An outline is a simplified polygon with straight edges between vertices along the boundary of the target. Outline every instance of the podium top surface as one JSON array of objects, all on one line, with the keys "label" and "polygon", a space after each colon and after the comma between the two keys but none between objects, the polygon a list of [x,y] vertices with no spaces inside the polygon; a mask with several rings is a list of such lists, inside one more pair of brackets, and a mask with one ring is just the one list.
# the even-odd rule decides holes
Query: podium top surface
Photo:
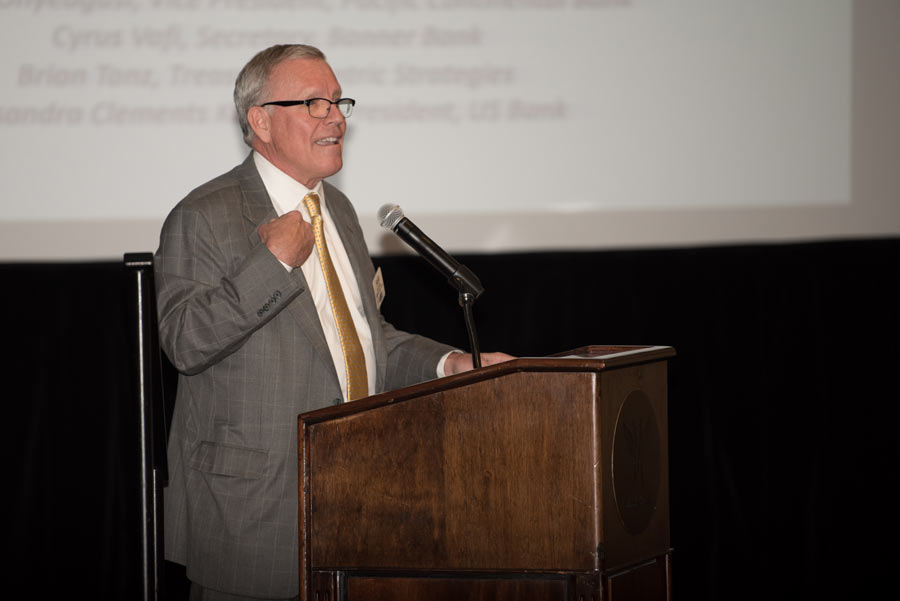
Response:
[{"label": "podium top surface", "polygon": [[545,359],[579,359],[600,360],[605,363],[625,361],[631,363],[632,359],[647,360],[654,360],[674,356],[675,352],[673,348],[668,346],[605,345],[592,345],[552,355]]},{"label": "podium top surface", "polygon": [[676,355],[673,347],[665,346],[591,345],[545,357],[524,357],[454,375],[427,381],[401,389],[385,392],[355,401],[323,408],[299,415],[300,421],[310,424],[394,403],[408,400],[431,393],[456,388],[518,372],[598,372],[627,366],[664,360]]}]

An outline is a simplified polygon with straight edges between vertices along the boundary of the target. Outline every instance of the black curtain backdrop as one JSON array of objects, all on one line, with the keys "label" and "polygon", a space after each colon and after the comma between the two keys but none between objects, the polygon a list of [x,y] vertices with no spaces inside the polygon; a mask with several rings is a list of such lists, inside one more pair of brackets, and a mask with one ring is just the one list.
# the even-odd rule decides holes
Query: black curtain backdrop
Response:
[{"label": "black curtain backdrop", "polygon": [[[540,356],[591,344],[654,344],[674,346],[678,355],[670,362],[669,410],[671,517],[675,599],[851,598],[888,588],[896,550],[897,422],[900,398],[899,238],[815,243],[621,251],[457,256],[480,277],[487,290],[474,309],[482,351],[503,350],[519,356]],[[120,264],[0,264],[4,352],[5,461],[8,475],[4,555],[11,590],[31,591],[27,597],[48,598],[75,593],[94,599],[137,599],[141,598],[138,435],[131,275]],[[397,326],[466,348],[466,331],[455,291],[420,258],[378,257],[388,291],[382,312]],[[170,563],[169,598],[184,598],[183,573]]]}]

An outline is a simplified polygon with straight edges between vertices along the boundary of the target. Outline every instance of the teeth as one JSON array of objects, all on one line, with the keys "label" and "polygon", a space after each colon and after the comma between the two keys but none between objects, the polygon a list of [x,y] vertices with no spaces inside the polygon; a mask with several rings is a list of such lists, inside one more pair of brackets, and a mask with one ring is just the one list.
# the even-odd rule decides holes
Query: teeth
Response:
[{"label": "teeth", "polygon": [[318,139],[316,143],[320,145],[324,145],[337,144],[339,138],[335,137],[328,137],[319,140]]}]

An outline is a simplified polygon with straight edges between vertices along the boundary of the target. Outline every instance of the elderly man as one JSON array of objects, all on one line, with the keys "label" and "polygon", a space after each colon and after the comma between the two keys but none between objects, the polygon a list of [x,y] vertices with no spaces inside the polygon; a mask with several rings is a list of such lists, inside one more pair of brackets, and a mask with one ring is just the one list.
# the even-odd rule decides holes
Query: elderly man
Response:
[{"label": "elderly man", "polygon": [[[298,596],[297,454],[296,416],[303,412],[472,368],[472,357],[431,340],[396,330],[381,317],[375,290],[376,277],[353,206],[339,190],[323,180],[341,169],[346,122],[356,102],[345,97],[322,52],[306,45],[284,45],[260,51],[241,71],[235,83],[234,100],[245,139],[253,151],[241,165],[192,191],[166,218],[155,260],[161,346],[180,373],[168,452],[170,479],[165,498],[166,557],[187,567],[192,599],[282,599]],[[499,352],[482,355],[484,365],[510,358]]]}]

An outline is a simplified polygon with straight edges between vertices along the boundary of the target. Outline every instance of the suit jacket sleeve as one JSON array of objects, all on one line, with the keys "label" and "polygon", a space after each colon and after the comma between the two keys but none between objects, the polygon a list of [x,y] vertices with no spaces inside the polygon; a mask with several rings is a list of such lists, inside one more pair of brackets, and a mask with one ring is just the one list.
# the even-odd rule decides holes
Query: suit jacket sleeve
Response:
[{"label": "suit jacket sleeve", "polygon": [[385,385],[385,390],[392,390],[437,378],[437,365],[442,357],[455,348],[419,335],[411,334],[395,328],[389,323],[382,319],[388,351],[388,361]]},{"label": "suit jacket sleeve", "polygon": [[[229,205],[241,204],[240,188],[233,186],[209,191],[196,191],[174,209],[165,222],[155,260],[160,337],[161,344],[175,367],[183,373],[193,374],[201,372],[238,349],[252,333],[262,327],[303,290],[283,267],[248,225],[241,223],[241,211],[227,210]],[[242,235],[257,238],[249,253],[236,251],[236,247],[248,241],[233,239]]]}]

